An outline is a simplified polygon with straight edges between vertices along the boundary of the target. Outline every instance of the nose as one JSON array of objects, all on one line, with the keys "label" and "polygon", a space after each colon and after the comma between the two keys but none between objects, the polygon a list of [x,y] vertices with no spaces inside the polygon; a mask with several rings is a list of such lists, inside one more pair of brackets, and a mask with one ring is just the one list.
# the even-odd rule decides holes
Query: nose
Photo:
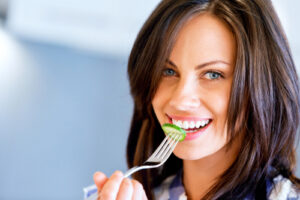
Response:
[{"label": "nose", "polygon": [[170,106],[178,110],[185,111],[191,111],[197,108],[201,105],[200,95],[201,95],[199,90],[200,90],[199,84],[196,79],[189,78],[191,79],[185,79],[179,80],[175,87],[171,96],[170,102]]}]

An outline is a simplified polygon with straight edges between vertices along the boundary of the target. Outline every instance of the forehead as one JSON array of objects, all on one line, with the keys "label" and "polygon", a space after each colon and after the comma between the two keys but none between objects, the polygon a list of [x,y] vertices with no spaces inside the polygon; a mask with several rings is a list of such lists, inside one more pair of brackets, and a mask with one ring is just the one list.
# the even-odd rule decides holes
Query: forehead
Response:
[{"label": "forehead", "polygon": [[213,60],[222,60],[229,63],[233,64],[235,63],[236,49],[236,43],[235,38],[230,28],[227,24],[217,17],[211,14],[205,13],[193,17],[186,22],[180,29],[176,38],[175,43],[171,52],[170,59],[174,62],[179,65],[184,63],[188,63],[196,65],[205,62],[209,62]]}]

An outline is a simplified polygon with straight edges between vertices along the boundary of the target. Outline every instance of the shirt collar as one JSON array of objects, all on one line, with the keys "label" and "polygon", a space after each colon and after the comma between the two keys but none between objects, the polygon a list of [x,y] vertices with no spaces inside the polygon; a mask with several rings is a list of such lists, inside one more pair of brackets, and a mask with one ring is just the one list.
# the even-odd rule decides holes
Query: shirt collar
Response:
[{"label": "shirt collar", "polygon": [[175,200],[182,199],[183,196],[187,196],[185,195],[185,191],[182,181],[182,170],[180,170],[175,177],[171,183],[169,189],[169,194],[170,200]]},{"label": "shirt collar", "polygon": [[[187,199],[187,198],[184,187],[182,181],[182,173],[183,175],[182,168],[176,175],[174,179],[172,181],[169,187],[169,200],[183,200]],[[266,184],[267,188],[267,193],[269,193],[271,188],[272,188],[272,184],[270,180],[267,180]],[[249,193],[244,199],[244,200],[248,200],[253,199],[253,194]]]}]

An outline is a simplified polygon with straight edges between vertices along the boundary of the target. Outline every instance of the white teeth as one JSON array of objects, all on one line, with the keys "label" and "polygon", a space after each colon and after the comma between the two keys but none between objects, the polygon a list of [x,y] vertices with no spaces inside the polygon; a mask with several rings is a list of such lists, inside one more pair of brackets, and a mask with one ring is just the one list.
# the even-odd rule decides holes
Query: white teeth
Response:
[{"label": "white teeth", "polygon": [[209,123],[209,120],[193,121],[186,121],[176,120],[172,119],[172,123],[180,127],[180,128],[187,129],[191,129],[203,127]]},{"label": "white teeth", "polygon": [[206,121],[201,121],[201,126],[203,127],[204,126]]},{"label": "white teeth", "polygon": [[195,124],[196,125],[194,121],[191,121],[189,126],[191,129],[195,128]]},{"label": "white teeth", "polygon": [[184,129],[188,129],[189,127],[189,122],[185,121],[183,123],[183,127]]},{"label": "white teeth", "polygon": [[183,127],[183,125],[182,121],[178,120],[176,125],[180,127]]},{"label": "white teeth", "polygon": [[201,124],[201,121],[197,121],[196,124],[196,128],[199,128]]}]

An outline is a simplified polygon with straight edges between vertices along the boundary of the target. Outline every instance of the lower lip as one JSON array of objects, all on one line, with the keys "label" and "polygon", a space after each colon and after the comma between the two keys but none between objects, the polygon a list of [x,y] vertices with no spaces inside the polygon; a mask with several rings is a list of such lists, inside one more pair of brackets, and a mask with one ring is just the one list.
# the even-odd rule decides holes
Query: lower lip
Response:
[{"label": "lower lip", "polygon": [[[194,132],[186,133],[186,136],[184,140],[193,140],[197,138],[210,126],[211,122],[208,123],[210,124],[208,124],[203,128],[202,128],[199,130]],[[170,122],[171,123],[172,123],[171,119]]]}]

